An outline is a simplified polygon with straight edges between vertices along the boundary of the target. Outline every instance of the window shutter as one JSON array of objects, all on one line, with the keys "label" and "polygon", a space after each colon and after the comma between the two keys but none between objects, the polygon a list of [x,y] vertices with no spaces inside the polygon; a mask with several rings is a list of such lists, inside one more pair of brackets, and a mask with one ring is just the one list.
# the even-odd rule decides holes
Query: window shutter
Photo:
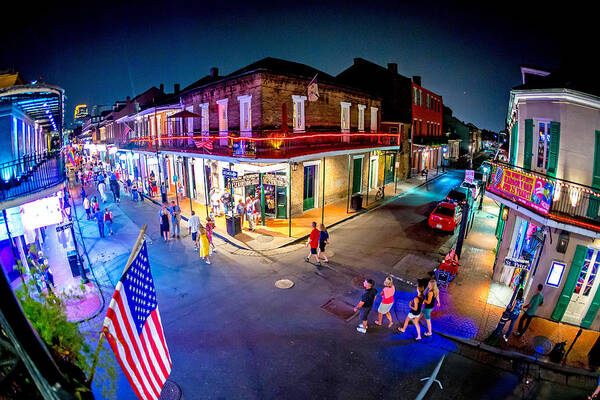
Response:
[{"label": "window shutter", "polygon": [[560,322],[567,308],[574,290],[576,283],[578,279],[588,250],[585,246],[577,245],[574,257],[570,267],[569,272],[564,284],[562,292],[557,302],[551,318]]},{"label": "window shutter", "polygon": [[510,140],[510,155],[509,162],[512,166],[516,164],[516,159],[518,144],[517,140],[518,138],[518,121],[515,121],[515,122],[512,129]]},{"label": "window shutter", "polygon": [[592,183],[592,187],[596,189],[600,189],[600,131],[595,131],[595,140],[594,155],[593,174]]},{"label": "window shutter", "polygon": [[523,167],[526,169],[531,170],[531,163],[533,155],[532,151],[533,143],[532,145],[533,139],[533,120],[528,118],[525,122],[525,133],[524,156]]},{"label": "window shutter", "polygon": [[550,141],[550,145],[548,158],[548,162],[547,175],[552,177],[556,177],[558,163],[558,159],[560,142],[560,122],[551,121],[550,132],[551,136]]},{"label": "window shutter", "polygon": [[581,328],[590,328],[591,325],[595,317],[600,306],[600,290],[596,290],[594,297],[581,323]]}]

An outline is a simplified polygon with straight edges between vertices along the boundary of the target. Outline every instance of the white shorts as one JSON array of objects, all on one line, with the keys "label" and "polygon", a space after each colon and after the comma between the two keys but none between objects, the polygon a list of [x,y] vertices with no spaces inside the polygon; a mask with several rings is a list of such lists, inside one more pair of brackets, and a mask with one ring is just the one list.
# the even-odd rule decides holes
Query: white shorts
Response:
[{"label": "white shorts", "polygon": [[413,319],[420,317],[421,314],[417,315],[415,315],[409,312],[408,314],[408,318]]}]

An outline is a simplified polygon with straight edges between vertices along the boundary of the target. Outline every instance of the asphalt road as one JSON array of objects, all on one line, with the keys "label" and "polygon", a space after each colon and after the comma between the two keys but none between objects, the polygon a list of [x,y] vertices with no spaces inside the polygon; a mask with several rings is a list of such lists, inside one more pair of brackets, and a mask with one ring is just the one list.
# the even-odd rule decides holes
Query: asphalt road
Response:
[{"label": "asphalt road", "polygon": [[[356,304],[361,292],[356,284],[363,276],[372,276],[380,282],[386,271],[407,253],[415,251],[434,252],[449,236],[430,231],[425,221],[434,204],[463,179],[459,173],[452,173],[418,189],[375,211],[351,220],[331,230],[332,252],[330,267],[319,268],[304,261],[305,248],[277,257],[234,256],[218,252],[210,266],[201,262],[188,237],[167,244],[159,240],[155,209],[147,204],[132,204],[125,199],[119,207],[125,213],[119,224],[141,225],[149,222],[149,235],[154,239],[149,252],[165,334],[173,362],[172,380],[181,386],[186,399],[413,399],[424,385],[419,379],[430,375],[442,355],[447,355],[438,377],[445,389],[433,385],[426,399],[498,399],[517,398],[518,376],[460,356],[455,344],[435,335],[416,343],[412,326],[405,335],[394,334],[392,330],[373,326],[366,335],[356,332],[357,318],[348,322],[320,309],[331,297]],[[543,385],[537,398],[582,398],[583,392],[552,385]],[[116,283],[128,254],[121,254],[105,266],[111,281]],[[400,296],[407,299],[394,312],[394,318],[404,319],[412,289],[399,285]],[[117,399],[136,398],[119,370]],[[295,282],[294,288],[284,290],[274,287],[275,281],[283,277]]]}]

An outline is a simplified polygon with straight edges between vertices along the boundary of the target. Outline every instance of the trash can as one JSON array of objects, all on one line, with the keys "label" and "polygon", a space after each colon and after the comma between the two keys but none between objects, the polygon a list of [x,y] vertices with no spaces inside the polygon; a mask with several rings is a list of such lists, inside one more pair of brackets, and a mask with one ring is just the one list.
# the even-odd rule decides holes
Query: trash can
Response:
[{"label": "trash can", "polygon": [[75,250],[72,250],[67,253],[68,260],[71,271],[73,277],[77,277],[81,275],[81,271],[80,258],[78,254]]},{"label": "trash can", "polygon": [[358,193],[351,196],[351,209],[355,210],[357,211],[362,209],[363,195]]},{"label": "trash can", "polygon": [[226,218],[226,222],[227,232],[230,236],[234,236],[239,233],[241,232],[241,220],[239,215],[235,215],[231,216],[227,215]]}]

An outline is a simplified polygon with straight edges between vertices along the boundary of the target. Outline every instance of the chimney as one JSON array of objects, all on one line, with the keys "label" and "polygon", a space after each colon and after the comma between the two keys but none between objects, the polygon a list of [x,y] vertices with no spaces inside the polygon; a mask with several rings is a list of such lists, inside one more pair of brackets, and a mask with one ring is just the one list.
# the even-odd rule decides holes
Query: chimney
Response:
[{"label": "chimney", "polygon": [[412,79],[413,83],[419,86],[422,86],[421,81],[421,76],[413,76]]},{"label": "chimney", "polygon": [[397,63],[388,63],[387,66],[389,71],[395,74],[399,73],[398,72],[398,68]]},{"label": "chimney", "polygon": [[358,65],[360,63],[361,59],[359,58],[354,58],[354,65]]},{"label": "chimney", "polygon": [[174,85],[174,94],[178,94],[180,90],[180,85],[181,84],[177,83],[175,84]]},{"label": "chimney", "polygon": [[164,85],[162,82],[159,87],[160,92],[164,93]]},{"label": "chimney", "polygon": [[126,99],[126,103],[129,104],[131,99],[130,96],[127,96]]},{"label": "chimney", "polygon": [[218,69],[217,67],[214,67],[210,68],[210,77],[213,77],[214,78],[218,76]]}]

